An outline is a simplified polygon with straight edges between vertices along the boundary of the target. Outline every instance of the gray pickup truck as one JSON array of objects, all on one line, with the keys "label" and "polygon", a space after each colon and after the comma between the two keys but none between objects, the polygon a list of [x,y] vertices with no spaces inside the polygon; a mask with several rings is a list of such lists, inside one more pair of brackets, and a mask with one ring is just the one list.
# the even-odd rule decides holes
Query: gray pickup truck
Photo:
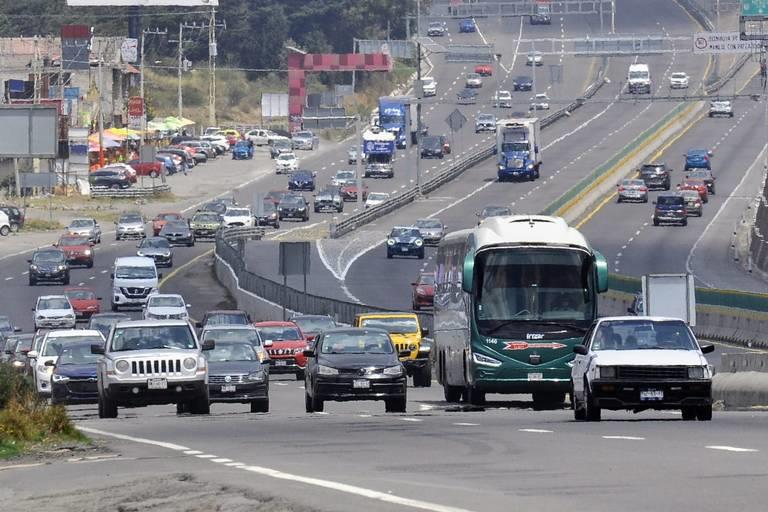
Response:
[{"label": "gray pickup truck", "polygon": [[117,418],[119,407],[138,407],[163,404],[177,404],[177,412],[189,412],[193,414],[209,414],[208,365],[201,351],[214,349],[213,340],[200,344],[193,328],[187,321],[173,320],[153,320],[149,321],[128,321],[116,323],[105,344],[95,344],[91,346],[91,353],[102,355],[97,364],[97,376],[99,397],[98,410],[100,418]]}]

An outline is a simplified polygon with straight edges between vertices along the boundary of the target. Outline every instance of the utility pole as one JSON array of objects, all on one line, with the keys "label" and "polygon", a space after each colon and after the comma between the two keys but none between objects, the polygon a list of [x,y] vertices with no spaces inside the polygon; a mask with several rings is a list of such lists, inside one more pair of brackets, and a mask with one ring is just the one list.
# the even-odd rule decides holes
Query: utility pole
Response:
[{"label": "utility pole", "polygon": [[216,62],[217,50],[216,29],[220,27],[226,29],[226,23],[216,24],[215,9],[212,7],[210,17],[208,30],[209,64],[209,126],[216,126]]},{"label": "utility pole", "polygon": [[99,100],[98,117],[99,163],[100,168],[104,166],[104,149],[103,145],[104,141],[103,110],[103,92],[104,84],[102,67],[103,69],[103,56],[101,53],[98,57],[98,82]]},{"label": "utility pole", "polygon": [[140,50],[140,90],[139,95],[142,99],[144,115],[142,116],[141,127],[141,133],[139,141],[139,158],[141,161],[141,153],[145,136],[146,136],[146,123],[147,115],[145,95],[145,78],[144,74],[145,66],[145,40],[147,35],[156,35],[167,36],[167,29],[160,31],[158,27],[154,30],[146,29],[142,31]]},{"label": "utility pole", "polygon": [[172,43],[178,43],[177,58],[178,61],[177,66],[178,84],[177,97],[177,118],[183,118],[183,98],[182,77],[183,71],[187,71],[187,63],[184,57],[183,48],[184,40],[183,35],[184,29],[194,29],[201,28],[195,24],[190,24],[179,22],[179,33],[178,40],[168,40]]},{"label": "utility pole", "polygon": [[356,118],[356,142],[357,146],[356,148],[357,152],[356,165],[357,192],[357,206],[358,212],[362,212],[364,210],[363,199],[363,186],[362,177],[363,173],[362,164],[362,140],[361,117],[358,111]]},{"label": "utility pole", "polygon": [[419,41],[421,36],[420,23],[420,0],[416,1],[417,38],[417,101],[416,111],[417,117],[416,150],[416,168],[415,185],[417,196],[421,195],[420,183],[421,165],[421,153],[420,153],[422,133],[422,107],[421,103],[423,95],[422,85],[421,62],[421,45]]}]

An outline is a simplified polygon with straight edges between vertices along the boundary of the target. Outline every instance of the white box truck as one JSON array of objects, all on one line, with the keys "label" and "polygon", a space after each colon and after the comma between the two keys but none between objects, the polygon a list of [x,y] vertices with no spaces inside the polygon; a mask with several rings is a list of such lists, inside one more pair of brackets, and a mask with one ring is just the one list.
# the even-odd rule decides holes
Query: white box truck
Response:
[{"label": "white box truck", "polygon": [[682,319],[692,327],[696,325],[696,306],[694,278],[693,274],[651,274],[642,276],[642,286],[643,314],[647,316],[659,316]]}]

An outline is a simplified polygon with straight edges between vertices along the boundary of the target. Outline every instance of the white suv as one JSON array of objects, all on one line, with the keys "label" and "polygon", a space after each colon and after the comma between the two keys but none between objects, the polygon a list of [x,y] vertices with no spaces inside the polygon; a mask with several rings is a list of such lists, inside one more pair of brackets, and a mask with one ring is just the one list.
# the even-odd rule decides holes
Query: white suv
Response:
[{"label": "white suv", "polygon": [[574,346],[575,357],[572,368],[572,404],[576,420],[600,421],[602,409],[643,411],[647,410],[680,409],[684,420],[708,421],[712,419],[711,369],[704,355],[714,350],[714,345],[700,345],[690,328],[681,319],[639,316],[601,318],[593,325],[585,336],[583,345]]},{"label": "white suv", "polygon": [[112,328],[107,343],[91,345],[91,353],[104,355],[97,362],[97,375],[99,395],[99,418],[117,418],[119,407],[141,407],[149,405],[177,404],[177,413],[210,414],[208,387],[208,364],[200,351],[214,349],[214,341],[208,341],[200,344],[192,326],[186,321],[178,320],[121,321]]},{"label": "white suv", "polygon": [[189,315],[187,307],[192,307],[185,302],[184,298],[178,294],[154,294],[149,297],[144,312],[144,319],[149,320],[174,319],[175,320],[189,320]]}]

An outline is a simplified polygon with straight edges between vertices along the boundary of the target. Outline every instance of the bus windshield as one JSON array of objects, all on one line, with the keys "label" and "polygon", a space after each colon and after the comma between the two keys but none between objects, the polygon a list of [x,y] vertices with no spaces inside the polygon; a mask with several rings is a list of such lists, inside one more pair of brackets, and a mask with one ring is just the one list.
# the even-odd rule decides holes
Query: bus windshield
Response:
[{"label": "bus windshield", "polygon": [[486,336],[513,337],[529,332],[530,324],[559,326],[581,330],[588,327],[594,317],[596,301],[591,274],[591,259],[586,252],[549,248],[506,248],[482,252],[477,256],[475,266],[475,316],[479,332]]}]

